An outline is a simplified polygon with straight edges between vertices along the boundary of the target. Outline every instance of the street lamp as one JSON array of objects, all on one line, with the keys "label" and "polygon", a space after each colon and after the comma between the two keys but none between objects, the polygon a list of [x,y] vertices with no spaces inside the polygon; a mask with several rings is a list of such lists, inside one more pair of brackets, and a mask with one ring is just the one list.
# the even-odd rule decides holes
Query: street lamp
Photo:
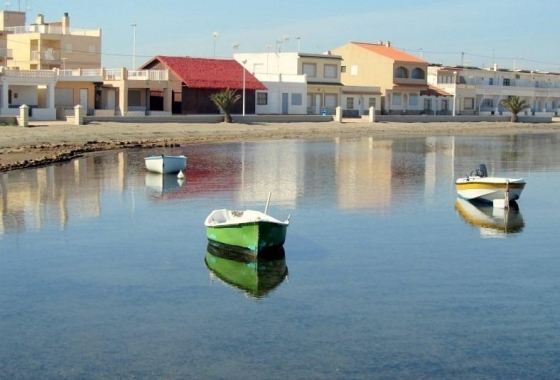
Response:
[{"label": "street lamp", "polygon": [[246,99],[245,95],[246,89],[246,82],[245,65],[247,62],[247,60],[243,60],[245,61],[242,61],[243,67],[243,91],[242,95],[243,99],[242,106],[243,104],[242,111],[242,115],[245,116],[245,109]]},{"label": "street lamp", "polygon": [[213,39],[213,55],[214,59],[216,55],[216,40],[217,40],[219,36],[219,32],[215,31],[212,35]]},{"label": "street lamp", "polygon": [[133,54],[132,69],[134,70],[136,67],[135,59],[136,55],[136,28],[137,24],[135,23],[131,24],[131,25],[133,28]]},{"label": "street lamp", "polygon": [[453,71],[453,80],[454,86],[453,99],[452,116],[456,116],[456,101],[457,83],[457,72],[455,71]]}]

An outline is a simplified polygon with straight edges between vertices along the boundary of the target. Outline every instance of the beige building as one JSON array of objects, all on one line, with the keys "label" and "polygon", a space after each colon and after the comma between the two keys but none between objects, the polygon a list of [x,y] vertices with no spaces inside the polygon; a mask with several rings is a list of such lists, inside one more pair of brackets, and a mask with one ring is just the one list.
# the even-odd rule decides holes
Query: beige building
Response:
[{"label": "beige building", "polygon": [[43,15],[39,14],[31,25],[25,25],[26,19],[26,12],[6,11],[0,11],[0,61],[2,66],[24,70],[47,69],[57,68],[62,70],[78,68],[85,69],[101,67],[101,29],[81,29],[71,28],[69,15],[65,13],[59,21],[46,22]]},{"label": "beige building", "polygon": [[439,97],[447,95],[429,87],[427,81],[427,74],[428,62],[392,47],[389,42],[376,44],[351,42],[338,48],[332,50],[332,53],[342,57],[342,67],[341,80],[345,87],[360,86],[379,87],[381,94],[381,104],[373,104],[375,97],[371,96],[367,98],[368,104],[364,104],[364,109],[373,106],[385,114],[412,114],[435,113],[440,109]]}]

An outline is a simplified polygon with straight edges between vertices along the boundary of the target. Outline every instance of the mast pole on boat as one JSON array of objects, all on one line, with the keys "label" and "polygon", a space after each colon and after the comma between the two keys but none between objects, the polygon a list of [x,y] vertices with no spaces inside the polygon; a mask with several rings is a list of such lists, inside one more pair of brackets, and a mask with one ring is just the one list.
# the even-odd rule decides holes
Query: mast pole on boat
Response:
[{"label": "mast pole on boat", "polygon": [[271,192],[268,193],[268,198],[266,204],[264,212],[264,214],[267,214],[267,212],[271,196]]}]

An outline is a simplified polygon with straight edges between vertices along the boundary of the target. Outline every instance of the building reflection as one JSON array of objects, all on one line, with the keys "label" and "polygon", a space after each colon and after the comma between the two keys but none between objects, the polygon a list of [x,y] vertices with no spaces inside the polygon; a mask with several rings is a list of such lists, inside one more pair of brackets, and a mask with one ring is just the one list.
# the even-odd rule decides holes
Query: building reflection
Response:
[{"label": "building reflection", "polygon": [[73,220],[98,217],[102,212],[102,196],[105,191],[123,195],[138,189],[145,191],[149,200],[165,201],[196,196],[207,197],[219,192],[222,200],[235,206],[251,203],[264,205],[270,191],[273,205],[287,208],[297,208],[299,203],[319,197],[321,204],[335,204],[339,208],[355,213],[388,213],[397,207],[410,206],[410,200],[421,200],[428,204],[442,201],[442,197],[453,198],[455,191],[452,185],[456,177],[470,172],[477,163],[485,163],[491,175],[539,170],[560,160],[560,151],[552,148],[557,145],[558,135],[551,134],[526,138],[519,136],[495,136],[491,138],[441,136],[437,137],[377,138],[372,137],[340,138],[319,142],[299,140],[223,144],[210,146],[198,146],[198,154],[190,159],[185,183],[179,183],[175,177],[153,176],[145,171],[142,151],[111,152],[83,157],[62,165],[0,173],[0,234],[16,233],[30,229],[41,229],[46,225],[56,225],[63,229]]}]

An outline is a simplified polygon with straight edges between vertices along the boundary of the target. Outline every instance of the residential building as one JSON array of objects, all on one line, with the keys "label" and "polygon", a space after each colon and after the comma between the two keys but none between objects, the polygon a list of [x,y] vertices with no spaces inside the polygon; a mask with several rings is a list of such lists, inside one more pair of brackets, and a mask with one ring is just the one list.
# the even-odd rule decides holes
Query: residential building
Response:
[{"label": "residential building", "polygon": [[43,15],[39,14],[32,25],[25,25],[26,18],[24,12],[6,11],[0,11],[0,32],[2,36],[0,44],[0,56],[4,53],[3,65],[12,68],[18,68],[22,70],[61,69],[97,69],[101,67],[101,29],[79,29],[71,28],[69,15],[65,12],[60,21],[46,22]]},{"label": "residential building", "polygon": [[445,103],[438,101],[440,97],[448,97],[445,93],[429,87],[427,81],[427,72],[428,62],[400,50],[391,47],[390,42],[373,44],[369,43],[352,42],[332,50],[333,54],[342,57],[341,80],[346,89],[356,86],[378,87],[380,91],[379,104],[373,94],[363,94],[361,97],[364,110],[372,106],[383,114],[427,114],[437,113],[441,110],[440,105]]},{"label": "residential building", "polygon": [[508,111],[501,105],[501,101],[509,96],[518,96],[527,102],[530,106],[524,113],[539,116],[552,116],[557,115],[560,107],[560,73],[541,73],[537,71],[500,69],[496,64],[491,68],[484,68],[461,66],[430,65],[428,69],[428,83],[439,88],[444,91],[453,95],[453,108],[457,114],[502,115],[507,115]]},{"label": "residential building", "polygon": [[[233,58],[249,70],[267,89],[256,92],[256,103],[255,112],[258,114],[307,114],[307,83],[305,75],[297,75],[297,65],[292,68],[284,67],[289,62],[297,62],[297,53],[248,53],[239,54],[235,53]],[[284,65],[280,67],[281,62]]]},{"label": "residential building", "polygon": [[243,98],[233,106],[232,113],[255,114],[256,91],[266,90],[266,87],[240,64],[232,59],[215,59],[184,57],[156,56],[139,68],[143,70],[169,70],[168,90],[173,103],[172,110],[174,114],[216,114],[220,112],[216,105],[211,101],[210,96],[227,88],[236,90]]},{"label": "residential building", "polygon": [[[269,109],[270,113],[283,113],[334,114],[336,107],[340,105],[342,84],[340,78],[341,57],[330,54],[313,54],[294,52],[267,52],[269,53],[246,54],[235,54],[234,58],[239,62],[245,62],[245,66],[259,78],[261,78],[269,84],[266,97],[272,100]],[[305,79],[305,86],[302,85],[302,75]]]}]

